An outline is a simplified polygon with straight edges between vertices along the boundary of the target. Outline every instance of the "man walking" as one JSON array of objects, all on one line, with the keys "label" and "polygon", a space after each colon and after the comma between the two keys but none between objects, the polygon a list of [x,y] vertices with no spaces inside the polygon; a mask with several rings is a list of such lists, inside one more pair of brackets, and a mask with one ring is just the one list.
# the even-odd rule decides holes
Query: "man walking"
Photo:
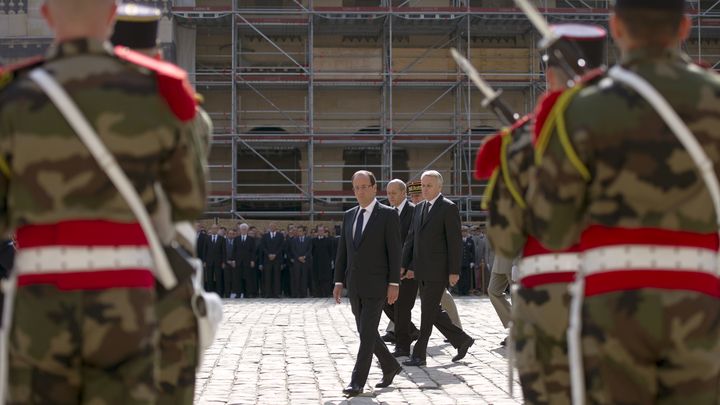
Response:
[{"label": "man walking", "polygon": [[443,180],[441,174],[436,171],[427,171],[421,176],[422,192],[425,200],[416,207],[416,212],[403,251],[403,272],[412,265],[412,270],[407,270],[406,277],[415,278],[419,281],[421,300],[421,321],[420,336],[413,349],[412,357],[402,364],[409,366],[426,366],[427,346],[434,324],[453,346],[458,349],[458,354],[452,358],[454,362],[461,360],[475,341],[460,328],[452,323],[446,311],[441,309],[440,302],[447,285],[454,286],[459,278],[462,245],[461,236],[461,223],[458,208],[454,203],[442,196],[441,191]]},{"label": "man walking", "polygon": [[395,376],[403,370],[380,338],[378,327],[384,303],[394,304],[398,296],[400,277],[400,223],[397,213],[391,208],[377,202],[375,198],[377,191],[376,179],[373,173],[363,170],[355,173],[352,179],[353,189],[359,205],[345,212],[337,255],[333,296],[338,304],[345,285],[360,336],[360,345],[350,383],[342,392],[348,396],[355,396],[362,393],[368,376],[373,354],[378,358],[383,372],[382,381],[375,386],[383,389],[391,384]]}]

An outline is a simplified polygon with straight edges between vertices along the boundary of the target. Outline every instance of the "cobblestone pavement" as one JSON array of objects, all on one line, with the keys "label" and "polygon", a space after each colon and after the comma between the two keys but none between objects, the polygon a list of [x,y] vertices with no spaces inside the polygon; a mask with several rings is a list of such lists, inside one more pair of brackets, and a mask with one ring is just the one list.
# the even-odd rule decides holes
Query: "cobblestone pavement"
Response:
[{"label": "cobblestone pavement", "polygon": [[[224,322],[212,347],[208,349],[198,376],[196,392],[196,404],[266,404],[270,405],[339,404],[521,404],[521,391],[516,379],[513,385],[514,397],[509,397],[508,368],[504,349],[499,346],[506,333],[487,298],[456,298],[464,330],[477,340],[464,360],[456,364],[450,361],[457,351],[443,340],[442,334],[434,330],[428,349],[427,368],[406,367],[390,387],[383,389],[370,388],[383,377],[375,359],[364,394],[349,401],[344,398],[341,391],[349,382],[359,342],[353,316],[347,299],[337,305],[330,299],[272,299],[226,300]],[[413,320],[419,328],[420,313],[418,301],[413,312]],[[387,318],[383,315],[380,327],[387,325]]]}]

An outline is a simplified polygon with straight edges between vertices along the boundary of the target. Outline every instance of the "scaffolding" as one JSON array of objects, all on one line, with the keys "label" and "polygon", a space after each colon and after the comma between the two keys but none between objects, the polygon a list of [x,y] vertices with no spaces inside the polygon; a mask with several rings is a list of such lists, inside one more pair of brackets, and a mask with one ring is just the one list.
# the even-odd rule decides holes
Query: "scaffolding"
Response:
[{"label": "scaffolding", "polygon": [[[507,0],[155,0],[146,2],[160,7],[178,30],[191,33],[190,47],[177,38],[175,46],[166,44],[165,49],[190,71],[195,88],[206,97],[205,107],[215,124],[210,163],[210,191],[208,216],[243,218],[289,218],[314,221],[336,219],[355,202],[348,177],[357,169],[369,169],[376,173],[381,191],[389,179],[417,180],[424,169],[439,169],[445,177],[444,194],[458,204],[464,221],[484,221],[486,215],[479,206],[485,184],[473,178],[474,153],[485,137],[499,126],[498,120],[480,106],[482,98],[447,55],[452,46],[471,60],[494,87],[504,90],[504,96],[516,112],[528,113],[544,90],[544,70],[535,45],[539,40],[524,15]],[[720,68],[720,1],[687,1],[694,26],[692,38],[684,45],[686,52],[716,69]],[[580,22],[607,26],[611,8],[608,1],[578,0],[540,0],[535,2],[550,22]],[[613,63],[617,53],[608,39],[608,63]]]}]

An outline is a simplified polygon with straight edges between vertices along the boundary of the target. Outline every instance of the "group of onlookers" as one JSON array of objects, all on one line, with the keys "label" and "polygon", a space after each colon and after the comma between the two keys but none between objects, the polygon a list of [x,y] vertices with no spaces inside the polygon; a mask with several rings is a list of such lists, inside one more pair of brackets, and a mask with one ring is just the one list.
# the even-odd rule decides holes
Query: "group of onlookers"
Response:
[{"label": "group of onlookers", "polygon": [[213,224],[207,229],[200,223],[196,223],[198,257],[204,262],[204,272],[203,281],[206,290],[217,292],[222,298],[250,298],[261,297],[268,298],[289,297],[295,298],[314,297],[330,297],[332,292],[334,263],[337,244],[335,236],[330,234],[326,226],[320,225],[308,231],[307,227],[302,225],[291,225],[281,231],[273,221],[264,232],[246,223],[238,223],[236,227],[230,228]]}]

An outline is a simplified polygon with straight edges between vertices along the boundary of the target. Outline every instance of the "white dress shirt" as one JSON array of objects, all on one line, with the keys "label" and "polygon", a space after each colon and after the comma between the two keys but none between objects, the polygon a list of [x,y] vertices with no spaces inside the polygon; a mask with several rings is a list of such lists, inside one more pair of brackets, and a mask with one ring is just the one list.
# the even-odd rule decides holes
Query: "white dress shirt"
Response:
[{"label": "white dress shirt", "polygon": [[[364,207],[365,212],[363,214],[363,218],[362,231],[364,232],[371,215],[377,203],[377,199],[373,199],[373,201],[366,207]],[[357,224],[357,214],[353,219],[352,234],[354,237]],[[389,283],[389,285],[394,286],[399,286],[399,283]],[[342,285],[344,284],[336,281],[335,285]],[[362,207],[358,207],[358,214],[362,208]]]},{"label": "white dress shirt", "polygon": [[407,199],[404,199],[399,206],[395,207],[399,215],[401,214],[404,208],[407,203]]},{"label": "white dress shirt", "polygon": [[[363,220],[362,229],[362,233],[366,227],[372,213],[377,203],[376,198],[366,207],[364,207],[365,210]],[[355,233],[357,224],[357,215],[356,215],[353,222],[352,234],[354,237]],[[363,207],[359,207],[358,212],[359,213]]]}]

